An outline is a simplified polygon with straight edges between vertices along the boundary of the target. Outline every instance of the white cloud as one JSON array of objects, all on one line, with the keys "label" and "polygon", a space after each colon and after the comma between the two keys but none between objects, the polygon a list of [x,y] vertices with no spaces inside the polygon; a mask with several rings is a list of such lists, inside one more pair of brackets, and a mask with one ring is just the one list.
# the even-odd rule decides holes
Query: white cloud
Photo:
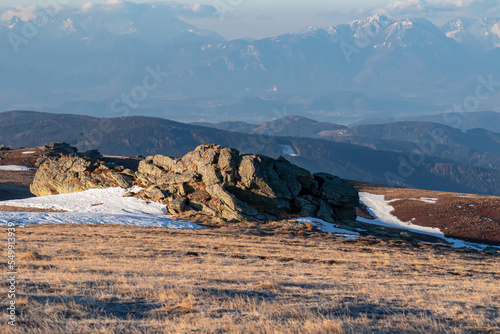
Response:
[{"label": "white cloud", "polygon": [[114,5],[123,4],[123,0],[107,0],[106,3],[106,4],[110,5]]},{"label": "white cloud", "polygon": [[20,17],[19,18],[24,21],[28,21],[32,20],[36,18],[36,13],[37,6],[33,5],[31,6],[16,6],[13,10],[9,10],[3,13],[2,13],[0,17],[1,21],[8,21],[12,19],[14,16]]},{"label": "white cloud", "polygon": [[81,10],[84,12],[86,12],[92,9],[94,6],[92,2],[87,2],[89,3],[86,3],[81,6]]},{"label": "white cloud", "polygon": [[192,6],[192,10],[195,12],[199,12],[202,8],[202,5],[200,4],[196,4]]},{"label": "white cloud", "polygon": [[399,0],[390,4],[388,7],[392,12],[403,14],[419,14],[441,12],[459,12],[472,15],[477,15],[488,11],[498,6],[498,0]]}]

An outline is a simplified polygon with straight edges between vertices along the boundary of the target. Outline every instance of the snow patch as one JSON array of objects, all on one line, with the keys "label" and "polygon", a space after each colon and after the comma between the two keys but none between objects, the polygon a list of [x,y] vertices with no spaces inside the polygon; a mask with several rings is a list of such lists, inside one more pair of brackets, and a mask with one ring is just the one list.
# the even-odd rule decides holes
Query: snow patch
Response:
[{"label": "snow patch", "polygon": [[196,224],[188,222],[170,220],[171,216],[165,216],[161,217],[157,216],[137,215],[119,215],[95,213],[57,213],[9,212],[2,212],[0,218],[0,226],[8,226],[9,223],[14,223],[21,226],[40,224],[66,223],[83,224],[112,224],[127,225],[149,227],[160,227],[176,229],[189,229],[194,230],[204,228]]},{"label": "snow patch", "polygon": [[334,233],[336,238],[347,239],[354,239],[359,237],[359,233],[352,231],[338,228],[333,224],[332,224],[320,219],[311,217],[306,217],[304,218],[300,218],[294,219],[299,222],[304,223],[309,223],[318,228],[323,232],[329,232]]},{"label": "snow patch", "polygon": [[134,197],[122,197],[127,193],[136,192],[142,188],[136,186],[129,189],[117,188],[93,189],[82,192],[39,197],[18,200],[2,201],[0,205],[69,211],[60,213],[6,212],[0,213],[0,225],[7,225],[10,221],[23,225],[49,223],[108,224],[118,224],[140,226],[147,226],[175,228],[197,229],[202,227],[196,224],[171,220],[172,216],[167,216],[165,205],[154,202],[144,201]]},{"label": "snow patch", "polygon": [[22,154],[33,154],[37,152],[35,151],[24,151],[26,152],[22,152]]},{"label": "snow patch", "polygon": [[360,192],[359,194],[360,200],[367,208],[371,215],[377,218],[375,220],[371,220],[360,217],[356,219],[364,223],[398,228],[407,230],[418,233],[429,235],[443,239],[455,248],[468,248],[480,251],[492,246],[477,243],[473,243],[461,240],[445,237],[443,232],[437,228],[426,227],[417,225],[410,222],[403,222],[390,213],[395,210],[385,199],[384,195],[371,194],[366,192]]},{"label": "snow patch", "polygon": [[291,145],[280,145],[280,146],[282,149],[283,154],[289,155],[292,156],[298,156],[297,152],[294,149]]},{"label": "snow patch", "polygon": [[[424,227],[407,222],[403,222],[390,213],[395,209],[389,204],[390,202],[385,200],[385,196],[383,195],[372,194],[364,192],[360,192],[359,194],[361,202],[366,205],[372,215],[376,217],[376,220],[366,220],[373,224],[406,229],[412,230],[419,233],[438,234],[443,235],[440,230],[436,228]],[[358,220],[363,218],[358,218]]]},{"label": "snow patch", "polygon": [[399,198],[394,198],[396,199],[388,200],[387,203],[397,202],[396,201],[402,200]]},{"label": "snow patch", "polygon": [[77,193],[63,194],[30,198],[17,200],[12,200],[0,202],[0,205],[46,209],[84,213],[118,214],[134,214],[165,215],[167,211],[164,204],[153,202],[147,202],[134,197],[122,197],[129,192],[138,192],[141,188],[137,186],[129,189],[118,188],[96,189],[92,189]]},{"label": "snow patch", "polygon": [[439,200],[436,198],[421,197],[419,198],[409,198],[409,200],[420,201],[427,203],[434,204]]},{"label": "snow patch", "polygon": [[11,171],[27,171],[31,169],[29,168],[24,166],[10,165],[2,165],[1,167],[0,165],[0,170]]}]

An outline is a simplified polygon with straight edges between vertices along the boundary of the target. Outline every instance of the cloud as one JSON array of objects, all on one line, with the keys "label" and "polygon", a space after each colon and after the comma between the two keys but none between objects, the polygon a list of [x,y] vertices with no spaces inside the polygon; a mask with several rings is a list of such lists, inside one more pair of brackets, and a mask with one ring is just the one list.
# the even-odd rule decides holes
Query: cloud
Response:
[{"label": "cloud", "polygon": [[191,5],[173,3],[168,5],[176,16],[177,15],[185,19],[211,18],[217,17],[217,9],[211,5],[201,4],[200,3]]},{"label": "cloud", "polygon": [[487,12],[491,12],[492,9],[498,9],[499,4],[497,0],[399,0],[392,3],[387,8],[395,14],[410,14],[414,15],[425,14],[440,12],[457,12],[461,15],[478,15],[483,16]]},{"label": "cloud", "polygon": [[32,20],[36,18],[36,11],[38,7],[34,5],[30,6],[17,6],[6,11],[2,13],[0,17],[1,21],[7,21],[11,20],[14,16],[18,17],[23,21],[28,21]]},{"label": "cloud", "polygon": [[80,9],[84,12],[90,11],[94,6],[92,2],[88,2],[88,3],[83,4]]},{"label": "cloud", "polygon": [[123,0],[107,0],[106,3],[106,5],[121,5],[123,4]]}]

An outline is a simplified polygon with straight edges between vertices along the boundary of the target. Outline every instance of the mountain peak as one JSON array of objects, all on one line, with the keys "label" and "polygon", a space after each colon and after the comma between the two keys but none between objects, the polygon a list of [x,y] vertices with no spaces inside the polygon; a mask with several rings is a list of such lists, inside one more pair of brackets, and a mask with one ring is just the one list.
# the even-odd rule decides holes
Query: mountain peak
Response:
[{"label": "mountain peak", "polygon": [[500,47],[500,18],[496,17],[482,18],[467,18],[459,17],[448,22],[440,29],[446,36],[455,40],[459,43],[472,49],[477,49],[485,51],[490,51],[496,48]]}]

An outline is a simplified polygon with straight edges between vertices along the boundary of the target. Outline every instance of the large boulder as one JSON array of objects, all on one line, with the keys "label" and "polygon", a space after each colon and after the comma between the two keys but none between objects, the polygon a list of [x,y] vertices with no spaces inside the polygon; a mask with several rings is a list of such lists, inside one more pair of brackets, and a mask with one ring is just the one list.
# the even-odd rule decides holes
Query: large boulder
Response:
[{"label": "large boulder", "polygon": [[228,220],[272,220],[292,215],[317,217],[332,222],[356,220],[355,208],[359,202],[358,191],[337,177],[323,173],[313,175],[308,171],[292,164],[282,157],[275,159],[260,155],[241,154],[236,150],[214,145],[203,145],[179,159],[159,155],[147,158],[140,163],[136,183],[144,187],[158,186],[161,191],[169,194],[164,202],[174,207],[171,212],[178,212],[180,208],[178,198],[182,198],[184,210],[197,210],[206,212]]}]

